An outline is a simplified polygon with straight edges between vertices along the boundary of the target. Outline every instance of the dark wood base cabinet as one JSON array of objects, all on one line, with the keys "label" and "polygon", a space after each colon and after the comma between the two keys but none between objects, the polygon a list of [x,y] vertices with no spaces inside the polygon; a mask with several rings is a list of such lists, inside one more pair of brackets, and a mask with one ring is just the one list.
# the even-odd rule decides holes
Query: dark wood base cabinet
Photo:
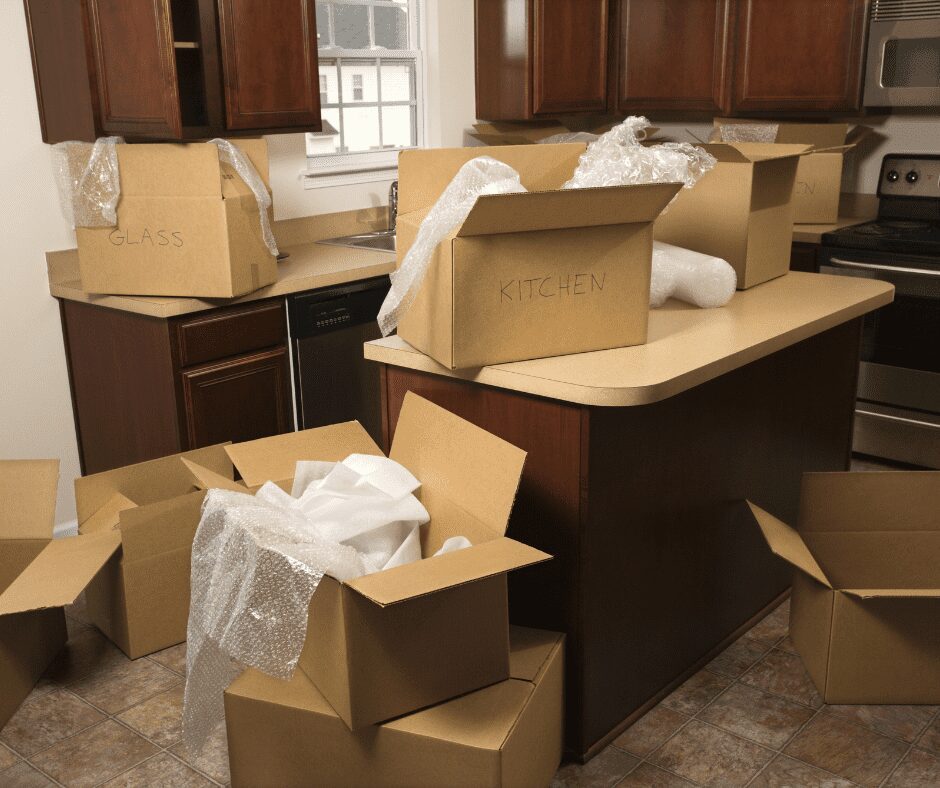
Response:
[{"label": "dark wood base cabinet", "polygon": [[242,441],[293,430],[285,307],[282,298],[167,319],[155,318],[63,299],[60,304],[82,472],[88,474],[228,440]]},{"label": "dark wood base cabinet", "polygon": [[796,521],[802,472],[846,469],[849,463],[861,321],[853,320],[663,401],[638,407],[609,408],[581,406],[390,366],[382,366],[386,443],[392,437],[405,392],[412,390],[529,452],[508,535],[555,555],[554,561],[510,574],[511,621],[567,633],[566,744],[570,755],[588,758],[708,660],[789,589],[791,570],[771,554],[742,503],[746,497],[786,521]]}]

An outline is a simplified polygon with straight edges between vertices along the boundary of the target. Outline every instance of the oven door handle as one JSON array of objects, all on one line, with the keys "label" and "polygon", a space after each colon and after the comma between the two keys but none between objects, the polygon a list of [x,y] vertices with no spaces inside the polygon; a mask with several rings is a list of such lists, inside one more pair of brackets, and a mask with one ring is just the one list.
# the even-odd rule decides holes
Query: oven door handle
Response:
[{"label": "oven door handle", "polygon": [[842,267],[863,270],[871,270],[879,272],[892,273],[903,273],[933,278],[940,278],[940,271],[926,269],[896,266],[884,265],[873,263],[862,262],[845,260],[840,258],[831,257],[829,263],[837,267]]}]

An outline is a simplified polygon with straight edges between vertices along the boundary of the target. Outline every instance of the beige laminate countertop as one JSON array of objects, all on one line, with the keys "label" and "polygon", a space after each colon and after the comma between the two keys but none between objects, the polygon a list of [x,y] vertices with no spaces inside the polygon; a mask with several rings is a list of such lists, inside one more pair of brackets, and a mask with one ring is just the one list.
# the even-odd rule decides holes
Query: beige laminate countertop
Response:
[{"label": "beige laminate countertop", "polygon": [[670,299],[664,307],[650,311],[649,340],[644,345],[454,371],[442,366],[395,336],[366,343],[363,351],[369,360],[579,404],[602,406],[635,406],[663,400],[891,302],[895,293],[891,284],[867,279],[793,272],[783,277],[737,293],[725,307],[705,311]]}]

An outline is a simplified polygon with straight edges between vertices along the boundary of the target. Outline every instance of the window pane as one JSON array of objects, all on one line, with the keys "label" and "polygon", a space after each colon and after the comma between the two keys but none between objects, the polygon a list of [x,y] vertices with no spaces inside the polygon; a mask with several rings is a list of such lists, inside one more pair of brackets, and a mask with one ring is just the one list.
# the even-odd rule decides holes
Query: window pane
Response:
[{"label": "window pane", "polygon": [[391,49],[408,49],[408,29],[407,12],[405,8],[385,7],[376,6],[374,10],[375,40],[375,46]]},{"label": "window pane", "polygon": [[410,106],[393,106],[391,107],[382,107],[382,142],[384,147],[406,147],[416,145],[415,124],[415,108]]},{"label": "window pane", "polygon": [[321,104],[336,104],[339,100],[337,69],[334,61],[320,60],[319,65],[320,95]]},{"label": "window pane", "polygon": [[342,118],[345,148],[345,152],[356,152],[377,149],[380,144],[380,140],[377,107],[352,107],[342,109]]},{"label": "window pane", "polygon": [[325,47],[329,45],[328,13],[328,9],[326,5],[316,4],[316,22],[318,43],[318,47]]},{"label": "window pane", "polygon": [[337,4],[333,4],[334,34],[334,42],[336,46],[348,49],[366,49],[370,47],[370,42],[368,26],[368,8],[364,6],[349,6]]},{"label": "window pane", "polygon": [[336,154],[340,151],[340,110],[336,108],[326,108],[321,111],[321,115],[324,122],[324,130],[327,122],[335,129],[337,133],[312,133],[307,135],[307,156]]},{"label": "window pane", "polygon": [[414,95],[414,64],[407,61],[383,60],[380,67],[382,102],[401,101],[411,101]]},{"label": "window pane", "polygon": [[375,61],[363,61],[342,59],[342,74],[343,104],[362,102],[378,102],[377,78],[377,66]]}]

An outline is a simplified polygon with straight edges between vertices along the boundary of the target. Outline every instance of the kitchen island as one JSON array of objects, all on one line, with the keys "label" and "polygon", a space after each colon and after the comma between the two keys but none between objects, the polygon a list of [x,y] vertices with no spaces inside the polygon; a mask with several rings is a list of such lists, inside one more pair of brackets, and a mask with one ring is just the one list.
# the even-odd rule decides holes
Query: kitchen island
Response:
[{"label": "kitchen island", "polygon": [[555,555],[554,561],[510,575],[511,621],[567,633],[566,747],[573,757],[588,758],[709,660],[787,593],[791,570],[773,557],[743,507],[746,497],[787,522],[796,520],[802,472],[845,469],[849,463],[862,315],[892,301],[893,286],[871,280],[793,273],[738,294],[722,309],[701,310],[673,301],[650,315],[649,341],[645,345],[457,371],[446,369],[394,336],[365,344],[365,357],[381,364],[386,442],[390,442],[405,392],[412,390],[529,452],[508,535]]}]

